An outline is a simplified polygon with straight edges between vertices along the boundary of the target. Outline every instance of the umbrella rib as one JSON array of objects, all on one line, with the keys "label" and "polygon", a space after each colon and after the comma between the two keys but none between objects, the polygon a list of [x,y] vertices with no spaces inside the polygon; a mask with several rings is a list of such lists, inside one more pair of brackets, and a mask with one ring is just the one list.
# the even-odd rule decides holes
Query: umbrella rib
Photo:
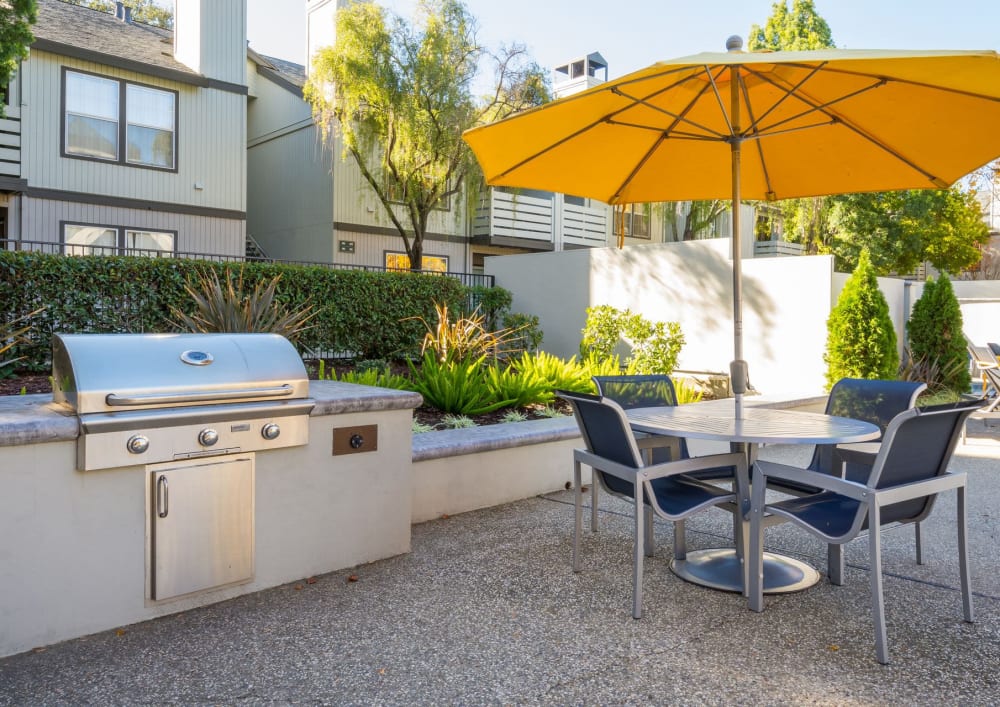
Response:
[{"label": "umbrella rib", "polygon": [[615,191],[611,199],[612,203],[618,200],[624,191],[642,168],[665,140],[671,135],[671,131],[682,121],[687,122],[686,117],[687,113],[691,111],[695,105],[708,88],[707,83],[688,103],[667,129],[662,131],[658,138],[651,147]]},{"label": "umbrella rib", "polygon": [[[915,171],[927,177],[929,181],[939,188],[946,188],[950,186],[941,179],[922,168],[911,160],[835,111],[828,108],[851,97],[886,85],[887,79],[881,78],[876,83],[840,97],[834,100],[823,103],[816,101],[806,94],[798,93],[797,98],[813,108],[793,118],[781,121],[767,128],[768,132],[764,136],[770,136],[782,133],[772,131],[777,126],[807,114],[819,112],[830,117],[832,122],[844,126],[872,144],[908,166]],[[781,132],[791,132],[803,129],[822,126],[824,122],[810,126],[804,126]]]},{"label": "umbrella rib", "polygon": [[[755,145],[758,153],[761,168],[766,187],[766,193],[773,196],[774,193],[766,161],[762,144],[759,138],[757,126],[758,120],[754,114],[753,106],[751,102],[745,80],[741,76],[739,79],[740,88],[746,107],[747,112],[750,119],[750,128],[753,132]],[[771,112],[787,95],[780,100],[767,112]]]},{"label": "umbrella rib", "polygon": [[[885,85],[885,81],[881,78],[876,83],[866,86],[823,103],[819,103],[806,94],[800,93],[796,94],[796,98],[805,103],[810,107],[806,110],[762,128],[758,128],[758,132],[769,134],[780,126],[814,113],[821,113],[828,116],[835,121],[839,121],[840,117],[829,111],[827,109],[839,103]],[[769,78],[761,75],[760,78],[770,83],[780,90],[788,90]]]},{"label": "umbrella rib", "polygon": [[[754,69],[747,66],[747,71],[754,76],[770,83],[785,92],[781,98],[751,123],[750,129],[757,131],[758,124],[763,121],[790,97],[801,89],[801,87],[826,65],[826,62],[819,64],[796,84],[788,88],[779,85],[769,77]],[[749,97],[747,94],[745,82],[743,82],[744,96],[749,108],[750,105]]]},{"label": "umbrella rib", "polygon": [[666,129],[659,127],[622,121],[611,119],[606,122],[611,125],[634,128],[659,133],[657,134],[669,133],[669,137],[681,139],[698,140],[709,142],[719,142],[723,139],[728,139],[728,136],[720,134],[715,137],[708,135],[679,131],[672,131],[671,128]]},{"label": "umbrella rib", "polygon": [[[719,106],[721,114],[725,120],[729,132],[729,136],[733,138],[735,131],[730,116],[728,113],[715,79],[708,67],[707,64],[704,68]],[[720,70],[720,74],[725,71],[725,66]]]},{"label": "umbrella rib", "polygon": [[[885,75],[881,75],[880,79],[885,82],[892,82],[941,91],[946,93],[965,96],[973,98],[995,102],[1000,102],[1000,96],[989,95],[936,84]],[[826,67],[823,72],[873,78],[874,74],[859,71],[855,71],[834,67]],[[800,66],[790,63],[783,66]]]}]

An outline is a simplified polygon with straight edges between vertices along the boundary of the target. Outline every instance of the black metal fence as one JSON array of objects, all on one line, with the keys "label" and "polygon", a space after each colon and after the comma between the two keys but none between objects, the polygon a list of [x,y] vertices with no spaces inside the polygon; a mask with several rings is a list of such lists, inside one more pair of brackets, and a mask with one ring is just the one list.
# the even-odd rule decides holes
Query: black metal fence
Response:
[{"label": "black metal fence", "polygon": [[[0,249],[11,251],[30,251],[69,256],[81,255],[106,256],[124,256],[166,258],[174,257],[217,262],[258,262],[317,267],[332,269],[355,270],[378,272],[402,272],[398,269],[358,264],[281,260],[272,258],[190,252],[135,248],[120,248],[111,246],[62,244],[57,242],[0,239]],[[420,274],[453,277],[468,287],[493,287],[495,283],[495,276],[482,274],[453,272],[422,271]]]}]

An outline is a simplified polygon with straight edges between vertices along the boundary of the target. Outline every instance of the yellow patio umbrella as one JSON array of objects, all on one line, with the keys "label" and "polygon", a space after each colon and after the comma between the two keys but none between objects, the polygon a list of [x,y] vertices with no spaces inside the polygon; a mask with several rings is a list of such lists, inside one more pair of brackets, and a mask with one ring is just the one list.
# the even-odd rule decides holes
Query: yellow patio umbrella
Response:
[{"label": "yellow patio umbrella", "polygon": [[[526,187],[589,197],[611,204],[704,199],[767,200],[881,190],[943,188],[1000,155],[1000,55],[993,51],[826,50],[799,52],[742,52],[740,37],[730,37],[726,53],[704,53],[660,63],[546,105],[464,133],[464,138],[476,155],[489,185]],[[739,209],[733,208],[734,361],[732,367],[737,416],[742,418],[742,397],[746,382],[746,364],[742,359],[742,310]]]}]

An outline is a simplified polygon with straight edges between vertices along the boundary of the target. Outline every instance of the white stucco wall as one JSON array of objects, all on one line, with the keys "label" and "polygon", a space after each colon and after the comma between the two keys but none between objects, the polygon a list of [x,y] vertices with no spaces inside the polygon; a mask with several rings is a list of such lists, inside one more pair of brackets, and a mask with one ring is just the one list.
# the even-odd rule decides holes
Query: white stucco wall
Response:
[{"label": "white stucco wall", "polygon": [[[686,340],[677,367],[684,370],[727,371],[734,350],[732,290],[732,270],[728,238],[680,243],[499,257],[486,259],[486,272],[496,276],[497,284],[513,292],[513,310],[537,314],[544,333],[543,349],[564,357],[577,352],[587,307],[602,304],[631,309],[655,321],[679,321]],[[832,287],[832,259],[828,256],[743,260],[743,326],[744,358],[749,361],[751,381],[758,390],[769,392],[815,392],[822,389],[826,314],[829,310]]]}]

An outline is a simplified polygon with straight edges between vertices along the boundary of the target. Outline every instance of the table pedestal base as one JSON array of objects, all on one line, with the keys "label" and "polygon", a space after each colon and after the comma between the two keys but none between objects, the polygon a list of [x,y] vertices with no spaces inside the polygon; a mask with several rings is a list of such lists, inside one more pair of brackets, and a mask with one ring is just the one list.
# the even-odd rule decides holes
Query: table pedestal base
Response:
[{"label": "table pedestal base", "polygon": [[[688,552],[686,560],[673,560],[670,565],[672,571],[686,581],[715,589],[743,593],[743,583],[741,565],[734,549],[713,549]],[[803,590],[815,584],[820,578],[818,571],[806,563],[784,556],[765,552],[763,558],[764,592],[769,594],[793,592]]]}]

